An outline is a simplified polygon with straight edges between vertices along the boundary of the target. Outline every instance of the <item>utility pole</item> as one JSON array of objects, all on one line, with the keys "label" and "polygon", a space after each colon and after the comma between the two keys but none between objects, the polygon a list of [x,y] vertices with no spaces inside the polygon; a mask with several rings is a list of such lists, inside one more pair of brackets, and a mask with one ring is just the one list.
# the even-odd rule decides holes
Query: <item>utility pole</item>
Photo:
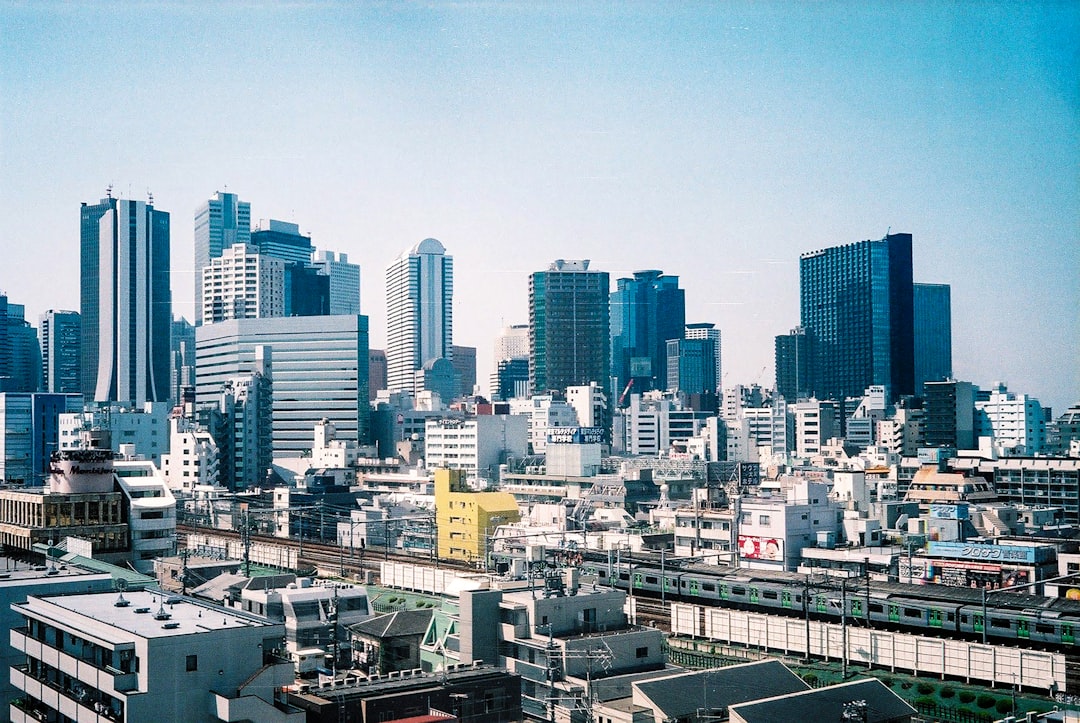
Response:
[{"label": "utility pole", "polygon": [[809,662],[811,655],[811,635],[810,612],[809,602],[810,580],[809,572],[805,577],[804,587],[803,604],[805,623],[806,642],[805,659]]},{"label": "utility pole", "polygon": [[846,680],[848,673],[848,646],[846,616],[847,605],[846,590],[846,583],[847,579],[845,576],[842,580],[841,615],[842,619],[842,680]]}]

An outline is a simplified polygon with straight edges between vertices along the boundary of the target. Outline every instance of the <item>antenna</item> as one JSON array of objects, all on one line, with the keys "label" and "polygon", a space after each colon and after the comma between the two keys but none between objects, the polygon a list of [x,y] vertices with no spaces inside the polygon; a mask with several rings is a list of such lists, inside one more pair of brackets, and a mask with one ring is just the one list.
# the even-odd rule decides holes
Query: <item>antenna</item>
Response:
[{"label": "antenna", "polygon": [[107,187],[106,192],[106,198],[108,199],[112,199],[112,196],[113,184],[109,183]]},{"label": "antenna", "polygon": [[147,191],[148,201],[148,205],[153,205],[154,201],[154,199],[152,191],[148,188]]}]

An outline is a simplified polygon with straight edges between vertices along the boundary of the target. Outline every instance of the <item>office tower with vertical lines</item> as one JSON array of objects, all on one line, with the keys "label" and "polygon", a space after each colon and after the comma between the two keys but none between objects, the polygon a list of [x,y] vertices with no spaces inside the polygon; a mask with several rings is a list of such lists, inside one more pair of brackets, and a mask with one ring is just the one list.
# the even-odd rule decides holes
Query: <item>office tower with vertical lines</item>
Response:
[{"label": "office tower with vertical lines", "polygon": [[248,244],[251,240],[251,227],[250,204],[239,200],[237,194],[218,192],[196,211],[194,231],[195,316],[197,325],[202,324],[203,303],[202,298],[203,288],[202,271],[213,259],[220,257],[225,249],[231,248],[234,244]]},{"label": "office tower with vertical lines", "polygon": [[453,292],[453,258],[445,254],[445,247],[436,239],[428,238],[402,253],[386,268],[387,342],[387,388],[391,391],[416,391],[417,374],[427,363],[441,358],[452,362],[453,328],[452,310]]}]

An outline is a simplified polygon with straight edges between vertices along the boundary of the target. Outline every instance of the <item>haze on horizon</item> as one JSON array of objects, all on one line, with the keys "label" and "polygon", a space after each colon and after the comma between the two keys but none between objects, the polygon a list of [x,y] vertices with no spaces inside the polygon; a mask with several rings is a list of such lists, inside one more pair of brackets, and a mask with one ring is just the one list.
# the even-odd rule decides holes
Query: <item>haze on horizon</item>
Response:
[{"label": "haze on horizon", "polygon": [[928,2],[666,4],[576,3],[0,4],[0,287],[34,322],[48,308],[79,309],[78,204],[97,201],[110,183],[118,195],[142,200],[152,190],[157,208],[171,212],[174,314],[192,319],[192,231],[194,210],[218,189],[234,192],[252,205],[252,217],[296,221],[318,247],[342,252],[361,265],[362,311],[370,317],[373,348],[385,343],[383,273],[391,259],[426,236],[440,239],[455,259],[455,343],[478,348],[478,381],[486,387],[493,338],[503,324],[527,322],[527,276],[558,258],[587,258],[614,278],[652,267],[682,278],[689,322],[712,321],[723,330],[724,383],[773,383],[773,338],[798,324],[798,254],[900,231],[914,234],[915,281],[952,284],[954,375],[984,387],[1000,380],[1061,412],[1080,400],[1080,9],[1076,2]]}]

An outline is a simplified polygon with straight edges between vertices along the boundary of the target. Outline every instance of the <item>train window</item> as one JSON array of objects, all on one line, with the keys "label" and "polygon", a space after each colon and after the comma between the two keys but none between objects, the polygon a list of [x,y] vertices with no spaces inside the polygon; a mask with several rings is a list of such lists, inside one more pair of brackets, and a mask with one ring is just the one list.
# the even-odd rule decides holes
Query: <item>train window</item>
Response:
[{"label": "train window", "polygon": [[732,586],[732,594],[740,596],[745,596],[746,592],[746,588],[739,586]]},{"label": "train window", "polygon": [[629,573],[620,573],[619,575],[619,579],[625,581],[629,580]]},{"label": "train window", "polygon": [[962,624],[966,624],[970,621],[968,615],[961,615],[961,622]]},{"label": "train window", "polygon": [[600,569],[598,572],[599,577],[607,577],[607,573],[605,569]]},{"label": "train window", "polygon": [[658,578],[654,576],[646,576],[645,581],[648,584],[657,584],[658,580]]},{"label": "train window", "polygon": [[765,590],[762,594],[764,598],[774,600],[778,598],[777,592],[773,591]]},{"label": "train window", "polygon": [[875,613],[882,613],[884,609],[882,604],[876,603],[870,603],[869,608],[870,612]]},{"label": "train window", "polygon": [[1054,626],[1050,624],[1040,623],[1036,623],[1035,628],[1036,632],[1043,634],[1054,634]]},{"label": "train window", "polygon": [[947,613],[947,621],[952,622],[955,620],[955,614],[953,613]]},{"label": "train window", "polygon": [[905,608],[903,612],[905,617],[917,618],[921,618],[923,615],[923,611],[918,609],[912,608]]},{"label": "train window", "polygon": [[1008,629],[1011,628],[1011,624],[1009,620],[1000,618],[991,618],[990,623],[991,627],[996,627]]},{"label": "train window", "polygon": [[702,589],[707,592],[715,592],[715,585],[712,583],[702,583]]}]

